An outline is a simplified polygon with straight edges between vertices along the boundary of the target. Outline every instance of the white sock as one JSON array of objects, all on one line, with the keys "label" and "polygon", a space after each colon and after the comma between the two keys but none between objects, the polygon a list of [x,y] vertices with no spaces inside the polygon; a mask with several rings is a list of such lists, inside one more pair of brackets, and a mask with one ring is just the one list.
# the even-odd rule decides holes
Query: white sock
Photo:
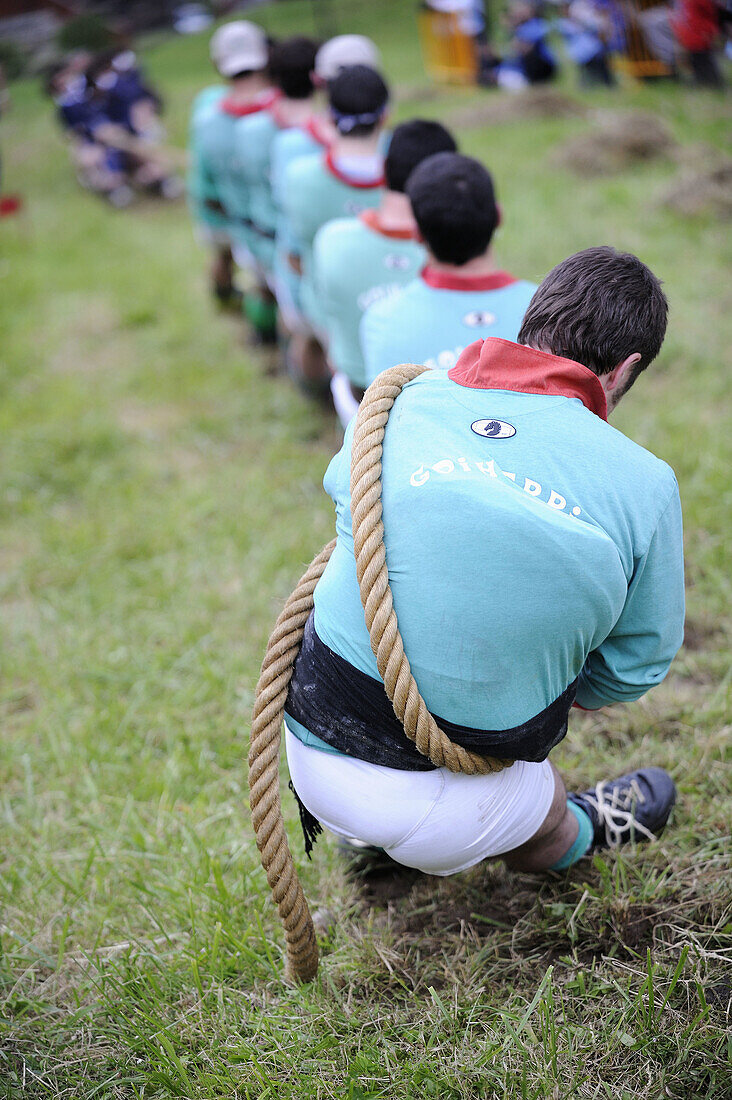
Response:
[{"label": "white sock", "polygon": [[348,377],[343,372],[335,372],[331,380],[330,387],[336,412],[344,430],[359,408],[359,402],[354,397]]}]

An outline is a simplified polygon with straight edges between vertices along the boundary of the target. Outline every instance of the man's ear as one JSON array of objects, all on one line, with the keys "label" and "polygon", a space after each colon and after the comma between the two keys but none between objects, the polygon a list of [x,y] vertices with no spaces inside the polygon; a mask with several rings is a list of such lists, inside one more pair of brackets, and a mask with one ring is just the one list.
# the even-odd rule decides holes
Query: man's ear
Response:
[{"label": "man's ear", "polygon": [[626,391],[630,373],[641,358],[641,353],[634,352],[614,367],[610,372],[597,376],[606,395],[608,415],[614,409]]},{"label": "man's ear", "polygon": [[497,217],[495,229],[497,229],[502,225],[503,217],[503,213],[502,208],[500,204],[496,204],[496,209]]},{"label": "man's ear", "polygon": [[622,392],[629,373],[632,369],[641,359],[641,353],[635,352],[629,356],[614,367],[612,371],[600,377],[607,395],[617,390]]}]

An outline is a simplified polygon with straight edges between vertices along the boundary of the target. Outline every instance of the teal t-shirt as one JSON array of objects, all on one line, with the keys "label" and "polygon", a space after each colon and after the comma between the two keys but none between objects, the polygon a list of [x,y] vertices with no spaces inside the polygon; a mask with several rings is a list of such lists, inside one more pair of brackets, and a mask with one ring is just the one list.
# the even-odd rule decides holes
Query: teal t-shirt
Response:
[{"label": "teal t-shirt", "polygon": [[313,245],[317,231],[326,223],[338,217],[356,215],[362,211],[379,205],[383,192],[383,179],[359,181],[349,179],[337,171],[329,154],[320,154],[294,159],[285,172],[283,187],[284,211],[293,236],[294,250],[301,258],[302,276],[300,284],[300,300],[303,312],[313,327],[319,330],[325,328],[325,320],[315,287],[313,265]]},{"label": "teal t-shirt", "polygon": [[[453,722],[479,729],[508,729],[541,712],[579,676],[578,703],[589,708],[634,700],[662,679],[683,639],[684,595],[681,516],[678,488],[670,467],[611,427],[576,396],[583,387],[602,389],[588,368],[503,341],[487,340],[482,345],[494,359],[493,377],[465,377],[460,385],[444,371],[430,371],[405,386],[386,425],[383,454],[383,517],[387,563],[396,613],[412,670],[429,710]],[[324,643],[364,673],[379,678],[364,618],[355,567],[350,508],[351,423],[342,448],[329,465],[323,484],[336,504],[337,545],[315,592],[315,629]],[[520,392],[541,385],[546,363],[560,367],[578,385],[562,394]]]},{"label": "teal t-shirt", "polygon": [[249,182],[241,146],[237,139],[237,129],[245,119],[254,117],[271,104],[274,93],[267,91],[248,103],[233,103],[226,95],[204,99],[201,109],[194,111],[191,129],[192,160],[196,163],[195,177],[205,180],[205,198],[217,201],[225,211],[225,224],[234,243],[241,243],[252,251],[252,235],[249,225],[251,215]]},{"label": "teal t-shirt", "polygon": [[366,310],[360,328],[360,340],[365,366],[366,379],[369,384],[382,371],[402,362],[413,362],[446,369],[455,365],[464,347],[478,339],[492,337],[516,340],[524,314],[536,288],[534,283],[513,279],[504,272],[477,278],[450,277],[434,272],[428,267],[422,275],[410,283],[399,293],[375,303]]},{"label": "teal t-shirt", "polygon": [[386,298],[414,279],[426,261],[426,249],[412,236],[391,234],[380,229],[377,212],[368,211],[357,218],[339,218],[329,222],[317,231],[313,248],[314,281],[328,336],[328,354],[332,366],[345,374],[355,386],[366,388],[366,373],[359,338],[359,327],[364,311],[375,302]]},{"label": "teal t-shirt", "polygon": [[299,158],[321,152],[328,146],[324,132],[315,119],[307,126],[281,130],[274,136],[271,149],[270,176],[273,200],[276,212],[274,271],[279,294],[286,294],[289,299],[291,308],[300,312],[300,291],[301,277],[290,265],[288,257],[292,254],[297,254],[297,242],[285,210],[284,193],[284,182],[286,173],[290,165]]},{"label": "teal t-shirt", "polygon": [[189,165],[187,179],[187,186],[190,209],[195,220],[207,227],[218,230],[227,228],[228,221],[224,213],[214,208],[213,204],[220,202],[214,176],[210,169],[204,151],[206,144],[205,140],[206,120],[217,104],[227,94],[227,88],[222,85],[215,85],[202,90],[196,97],[192,107],[189,128]]},{"label": "teal t-shirt", "polygon": [[272,272],[274,261],[276,224],[277,218],[270,178],[271,152],[274,140],[280,129],[271,111],[264,110],[241,119],[237,124],[235,137],[236,145],[236,155],[240,159],[249,197],[249,216],[251,223],[251,250],[266,272]]}]

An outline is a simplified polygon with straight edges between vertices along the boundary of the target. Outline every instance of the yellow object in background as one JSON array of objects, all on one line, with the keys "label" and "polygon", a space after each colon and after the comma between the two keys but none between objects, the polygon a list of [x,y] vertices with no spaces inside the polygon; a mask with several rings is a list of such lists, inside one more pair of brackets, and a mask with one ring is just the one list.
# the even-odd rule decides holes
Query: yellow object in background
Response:
[{"label": "yellow object in background", "polygon": [[459,12],[444,12],[426,9],[420,12],[419,19],[420,36],[425,68],[430,77],[441,83],[472,84],[477,82],[478,60],[475,39],[461,29]]}]

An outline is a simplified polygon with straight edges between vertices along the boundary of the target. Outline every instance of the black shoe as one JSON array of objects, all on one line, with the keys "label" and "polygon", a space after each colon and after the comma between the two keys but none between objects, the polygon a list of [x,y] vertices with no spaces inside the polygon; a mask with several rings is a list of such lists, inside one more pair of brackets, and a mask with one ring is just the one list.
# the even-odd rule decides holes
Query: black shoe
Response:
[{"label": "black shoe", "polygon": [[598,783],[595,789],[577,794],[569,794],[568,799],[587,813],[593,825],[594,838],[591,850],[617,847],[624,843],[655,840],[665,826],[676,801],[676,789],[672,779],[662,768],[648,767],[613,780]]},{"label": "black shoe", "polygon": [[213,285],[212,292],[220,307],[225,310],[240,313],[243,301],[243,292],[234,286],[223,286]]},{"label": "black shoe", "polygon": [[278,333],[276,327],[262,329],[254,328],[252,329],[249,342],[252,347],[276,347],[278,344]]}]

